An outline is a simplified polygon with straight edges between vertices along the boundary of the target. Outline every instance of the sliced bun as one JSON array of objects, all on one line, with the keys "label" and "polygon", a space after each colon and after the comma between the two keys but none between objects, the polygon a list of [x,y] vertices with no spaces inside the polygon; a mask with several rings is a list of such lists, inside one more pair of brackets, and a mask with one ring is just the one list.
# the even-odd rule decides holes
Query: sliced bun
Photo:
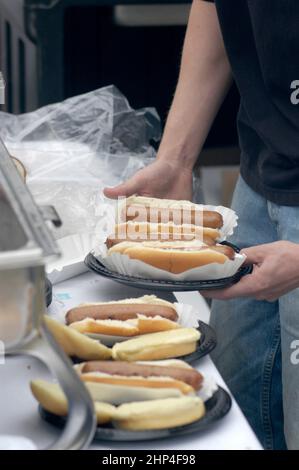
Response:
[{"label": "sliced bun", "polygon": [[140,315],[136,322],[138,329],[140,335],[157,332],[167,331],[180,328],[179,324],[164,318],[160,316],[152,317],[147,317]]},{"label": "sliced bun", "polygon": [[57,342],[67,355],[69,356],[87,360],[106,360],[111,358],[112,354],[112,350],[105,346],[99,343],[99,341],[91,339],[77,331],[68,327],[45,315],[44,318],[45,323]]},{"label": "sliced bun", "polygon": [[140,336],[114,345],[112,349],[112,355],[114,360],[130,361],[139,361],[156,360],[179,357],[195,352],[197,343],[200,337],[200,334],[198,330],[191,328],[179,328],[179,329],[145,335]]},{"label": "sliced bun", "polygon": [[181,240],[191,241],[195,239],[203,242],[208,245],[213,245],[220,237],[220,233],[218,230],[206,227],[200,227],[193,225],[189,225],[185,224],[181,225],[177,225],[172,222],[164,224],[161,223],[157,224],[146,222],[125,222],[127,223],[115,224],[114,233],[107,237],[106,244],[108,249],[117,244],[124,241],[142,242],[143,241],[159,241],[163,242],[172,241],[183,241]]},{"label": "sliced bun", "polygon": [[144,402],[124,404],[118,407],[114,416],[114,424],[119,428],[133,431],[144,430],[150,430],[170,428],[189,424],[202,418],[205,413],[205,407],[203,401],[198,397],[183,397],[161,400],[156,400]]},{"label": "sliced bun", "polygon": [[146,361],[137,361],[136,364],[151,365],[163,366],[168,367],[173,367],[187,369],[194,369],[191,365],[184,361],[179,359],[164,359],[166,360]]},{"label": "sliced bun", "polygon": [[[66,416],[68,412],[68,403],[64,393],[58,384],[47,382],[43,380],[35,380],[30,383],[31,390],[34,397],[41,405],[44,409],[59,416]],[[116,408],[109,403],[99,402],[94,402],[95,411],[98,425],[110,422],[114,415]]]},{"label": "sliced bun", "polygon": [[86,318],[93,318],[97,320],[125,320],[137,318],[138,314],[146,315],[150,317],[159,315],[172,321],[176,321],[178,319],[178,315],[173,304],[162,299],[160,299],[153,295],[147,295],[142,297],[130,299],[125,299],[118,301],[105,302],[101,303],[82,304],[68,311],[66,315],[66,323],[70,324],[74,322],[80,321]]},{"label": "sliced bun", "polygon": [[90,372],[81,375],[81,379],[85,382],[89,383],[108,384],[116,386],[120,385],[130,387],[137,387],[153,389],[177,389],[183,394],[187,395],[195,393],[193,387],[180,380],[172,379],[168,378],[167,373],[165,378],[161,377],[150,377],[144,378],[141,376],[127,376],[118,375],[102,374],[98,372]]},{"label": "sliced bun", "polygon": [[122,242],[109,249],[107,254],[108,256],[114,253],[119,253],[129,256],[129,258],[138,260],[162,270],[177,274],[184,272],[191,269],[213,263],[223,264],[230,259],[226,254],[231,254],[231,249],[234,257],[234,251],[229,247],[221,247],[220,251],[210,247],[202,246],[197,247],[195,243],[189,242],[169,242],[165,243],[157,242],[143,242],[139,243],[127,242]]},{"label": "sliced bun", "polygon": [[189,201],[185,201],[161,199],[136,196],[131,196],[125,200],[120,209],[119,219],[126,222],[131,220],[137,222],[166,223],[172,222],[179,225],[184,224],[188,224],[213,228],[218,229],[223,226],[223,219],[221,214],[215,211],[206,210],[204,206],[195,204]]},{"label": "sliced bun", "polygon": [[[108,405],[119,405],[124,403],[171,398],[178,398],[183,396],[179,389],[173,388],[155,388],[138,387],[118,385],[104,384],[92,382],[85,382],[85,385],[89,392],[94,402],[98,418],[98,422],[108,422],[114,409],[109,408]],[[62,390],[59,385],[42,380],[36,380],[31,383],[31,389],[34,396],[37,400],[46,410],[63,417],[67,414],[67,400]],[[107,407],[102,407],[102,404],[107,404]]]},{"label": "sliced bun", "polygon": [[126,321],[112,320],[95,320],[91,318],[86,318],[86,319],[70,324],[68,328],[72,328],[81,333],[103,334],[129,337],[130,336],[135,336],[139,334],[139,330],[137,326],[130,323]]},{"label": "sliced bun", "polygon": [[106,402],[114,405],[118,405],[124,403],[128,403],[134,401],[143,401],[173,397],[179,397],[183,396],[182,392],[177,388],[168,387],[170,388],[153,388],[119,384],[110,384],[84,381],[86,386],[94,401]]},{"label": "sliced bun", "polygon": [[96,320],[89,318],[76,322],[70,324],[69,327],[84,334],[95,335],[104,335],[130,337],[161,331],[166,331],[179,328],[179,324],[159,316],[153,317],[146,317],[142,315],[136,319],[123,321],[115,320]]}]

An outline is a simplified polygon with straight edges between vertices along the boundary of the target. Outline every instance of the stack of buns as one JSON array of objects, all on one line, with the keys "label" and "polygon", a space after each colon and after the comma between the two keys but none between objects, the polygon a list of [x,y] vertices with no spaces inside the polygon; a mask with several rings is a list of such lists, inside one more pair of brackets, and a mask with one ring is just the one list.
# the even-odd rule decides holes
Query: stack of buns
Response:
[{"label": "stack of buns", "polygon": [[107,250],[107,257],[116,253],[127,255],[131,259],[138,260],[157,268],[175,274],[179,274],[190,269],[213,263],[222,264],[229,260],[233,260],[235,256],[234,250],[230,247],[217,243],[221,237],[220,231],[223,225],[223,218],[221,214],[215,211],[206,210],[201,206],[188,201],[180,201],[132,196],[125,200],[118,210],[118,222],[115,226],[114,232],[108,236],[106,242]]},{"label": "stack of buns", "polygon": [[[205,413],[205,407],[203,402],[197,394],[203,383],[203,377],[199,372],[181,360],[166,360],[166,361],[144,362],[116,362],[96,361],[88,362],[75,366],[81,379],[85,384],[94,402],[98,424],[106,423],[112,421],[115,427],[128,430],[141,430],[169,428],[188,424],[202,418]],[[31,383],[31,389],[34,396],[44,409],[59,416],[66,416],[68,408],[66,398],[59,386],[55,384],[50,384],[42,380],[36,380]]]}]

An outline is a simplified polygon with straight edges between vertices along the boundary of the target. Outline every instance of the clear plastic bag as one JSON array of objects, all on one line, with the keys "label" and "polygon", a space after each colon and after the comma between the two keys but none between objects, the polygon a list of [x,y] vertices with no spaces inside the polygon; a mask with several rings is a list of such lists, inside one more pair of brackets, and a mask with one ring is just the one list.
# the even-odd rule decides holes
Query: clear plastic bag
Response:
[{"label": "clear plastic bag", "polygon": [[131,176],[137,171],[150,163],[155,156],[155,151],[150,142],[159,140],[161,136],[160,118],[154,108],[147,108],[136,110],[132,109],[127,100],[115,86],[109,86],[82,95],[70,98],[60,103],[49,105],[30,113],[16,116],[0,112],[0,133],[11,154],[21,160],[27,170],[27,183],[38,204],[53,204],[63,221],[63,227],[56,232],[56,237],[60,238],[77,233],[90,232],[94,231],[101,221],[102,213],[98,208],[103,200],[101,194],[103,187],[117,184]]}]

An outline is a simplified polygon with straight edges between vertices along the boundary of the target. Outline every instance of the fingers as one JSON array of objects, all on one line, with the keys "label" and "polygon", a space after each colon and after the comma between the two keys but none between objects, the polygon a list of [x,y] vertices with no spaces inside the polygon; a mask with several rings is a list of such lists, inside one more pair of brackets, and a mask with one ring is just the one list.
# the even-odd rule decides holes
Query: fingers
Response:
[{"label": "fingers", "polygon": [[240,253],[246,255],[246,259],[244,264],[248,265],[251,264],[260,264],[264,259],[265,254],[264,253],[263,246],[261,245],[259,246],[251,247],[243,249],[242,249]]},{"label": "fingers", "polygon": [[121,196],[128,197],[134,194],[137,194],[140,188],[138,183],[138,179],[136,177],[132,177],[132,178],[125,182],[121,184],[114,187],[109,188],[109,187],[104,188],[104,195],[109,198],[112,199],[116,199]]},{"label": "fingers", "polygon": [[[262,263],[265,259],[273,256],[280,252],[281,253],[283,249],[282,244],[286,245],[286,242],[280,242],[272,242],[243,249],[241,251],[242,254],[246,254],[247,258],[246,260],[246,264],[258,264]],[[289,244],[285,249],[288,253],[289,248],[290,250]]]},{"label": "fingers", "polygon": [[258,282],[256,278],[253,274],[245,276],[236,284],[228,288],[216,290],[211,290],[199,292],[205,297],[220,300],[229,300],[234,298],[245,297],[254,297],[259,288]]}]

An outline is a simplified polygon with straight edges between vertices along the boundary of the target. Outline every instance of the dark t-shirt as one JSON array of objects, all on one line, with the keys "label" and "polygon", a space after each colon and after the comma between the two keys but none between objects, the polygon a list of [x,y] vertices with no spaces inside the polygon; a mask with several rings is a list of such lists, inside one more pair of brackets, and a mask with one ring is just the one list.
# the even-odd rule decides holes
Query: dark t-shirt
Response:
[{"label": "dark t-shirt", "polygon": [[241,102],[238,118],[238,127],[241,152],[241,174],[250,187],[269,200],[282,205],[299,205],[299,106],[297,102],[299,94],[293,86],[299,88],[299,0],[215,0],[223,37],[235,80],[241,94]]}]

